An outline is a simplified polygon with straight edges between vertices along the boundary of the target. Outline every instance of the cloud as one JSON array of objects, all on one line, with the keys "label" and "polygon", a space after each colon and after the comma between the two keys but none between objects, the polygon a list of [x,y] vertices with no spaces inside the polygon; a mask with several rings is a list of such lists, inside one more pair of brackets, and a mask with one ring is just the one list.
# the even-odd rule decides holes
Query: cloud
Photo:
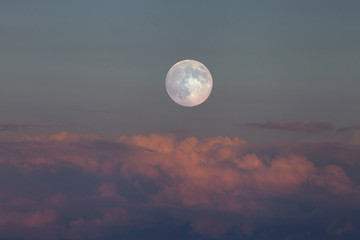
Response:
[{"label": "cloud", "polygon": [[290,237],[283,227],[294,229],[292,233],[296,236],[311,232],[309,238],[316,239],[337,236],[360,237],[360,218],[355,213],[360,210],[360,181],[358,174],[360,167],[360,146],[332,143],[305,143],[252,145],[239,138],[222,136],[201,138],[189,137],[180,140],[173,134],[160,134],[121,136],[113,140],[107,140],[92,134],[71,134],[65,131],[52,135],[14,135],[0,138],[0,238],[33,239],[43,238],[50,239],[130,239],[173,239],[177,237],[183,239],[209,239],[256,238],[262,236],[281,238]]},{"label": "cloud", "polygon": [[66,131],[63,131],[56,134],[50,135],[13,135],[5,136],[1,137],[0,141],[7,142],[43,142],[47,143],[48,142],[70,142],[89,141],[93,141],[99,139],[100,139],[100,137],[94,134],[70,134]]},{"label": "cloud", "polygon": [[356,131],[353,136],[352,136],[350,140],[350,144],[356,145],[360,145],[360,131]]},{"label": "cloud", "polygon": [[342,132],[346,131],[359,130],[360,130],[360,125],[353,125],[351,126],[346,126],[338,128],[337,131],[344,131]]},{"label": "cloud", "polygon": [[57,125],[38,124],[26,124],[8,123],[0,123],[0,133],[1,131],[6,132],[19,132],[23,130],[26,130],[34,128],[44,128],[61,127]]},{"label": "cloud", "polygon": [[268,122],[266,123],[248,123],[244,124],[245,126],[257,128],[261,128],[277,130],[293,131],[302,132],[317,132],[321,131],[332,130],[333,128],[332,124],[324,122],[311,122],[307,123],[299,122],[290,122],[282,123],[272,122]]},{"label": "cloud", "polygon": [[4,123],[0,124],[0,131],[16,131],[25,129],[34,127],[37,125],[29,124],[15,124],[7,123]]}]

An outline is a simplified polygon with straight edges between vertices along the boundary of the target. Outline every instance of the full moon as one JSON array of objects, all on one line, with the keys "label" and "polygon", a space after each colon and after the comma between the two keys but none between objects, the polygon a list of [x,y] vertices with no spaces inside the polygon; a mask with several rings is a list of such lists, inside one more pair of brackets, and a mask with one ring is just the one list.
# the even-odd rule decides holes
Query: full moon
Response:
[{"label": "full moon", "polygon": [[199,62],[194,60],[184,60],[177,63],[171,67],[167,74],[166,79],[166,88],[167,92],[172,100],[178,104],[183,106],[190,107],[196,106],[204,102],[209,96],[211,92],[213,84],[212,76],[206,66]]}]

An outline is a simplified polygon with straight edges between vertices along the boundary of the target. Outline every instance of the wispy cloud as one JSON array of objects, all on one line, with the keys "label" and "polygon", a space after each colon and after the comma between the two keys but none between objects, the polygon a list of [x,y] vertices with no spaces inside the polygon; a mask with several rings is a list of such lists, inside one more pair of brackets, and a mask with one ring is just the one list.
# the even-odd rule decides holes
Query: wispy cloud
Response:
[{"label": "wispy cloud", "polygon": [[347,126],[341,127],[336,130],[340,131],[349,131],[356,130],[360,130],[360,125],[353,125],[351,126]]},{"label": "wispy cloud", "polygon": [[36,126],[37,125],[29,124],[20,124],[4,123],[0,123],[0,131],[17,131],[19,130],[31,128]]},{"label": "wispy cloud", "polygon": [[255,123],[249,122],[251,123],[242,124],[249,127],[260,128],[270,129],[277,130],[293,131],[302,132],[317,132],[321,131],[332,130],[334,126],[330,123],[324,122],[311,122],[307,123],[301,122],[288,122],[282,123],[276,122],[256,123]]},{"label": "wispy cloud", "polygon": [[241,139],[218,136],[199,139],[191,136],[180,141],[174,134],[166,135],[153,134],[147,135],[121,136],[114,140],[105,140],[93,134],[80,135],[64,132],[53,135],[16,135],[0,138],[0,237],[22,239],[77,239],[81,238],[92,239],[98,238],[119,239],[172,239],[179,236],[188,239],[224,238],[228,236],[246,238],[272,235],[267,229],[278,229],[282,226],[297,226],[296,235],[314,231],[314,238],[325,238],[331,235],[360,237],[360,218],[355,213],[360,210],[360,180],[357,175],[360,168],[360,147],[355,145],[302,143],[292,144],[252,145]]},{"label": "wispy cloud", "polygon": [[33,128],[50,128],[59,127],[61,126],[54,125],[36,124],[27,124],[9,123],[0,123],[0,131],[16,132],[17,131],[27,130]]}]

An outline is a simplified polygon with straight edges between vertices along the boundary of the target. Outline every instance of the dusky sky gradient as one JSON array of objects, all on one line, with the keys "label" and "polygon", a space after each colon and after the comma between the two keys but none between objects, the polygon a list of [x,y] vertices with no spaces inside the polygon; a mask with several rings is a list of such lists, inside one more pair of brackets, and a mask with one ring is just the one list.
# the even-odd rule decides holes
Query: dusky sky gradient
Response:
[{"label": "dusky sky gradient", "polygon": [[[0,239],[24,239],[71,240],[75,239],[188,240],[313,240],[326,239],[360,240],[360,14],[360,1],[350,0],[248,1],[122,1],[39,1],[18,1],[2,0],[0,4]],[[210,70],[213,80],[213,87],[209,98],[201,105],[191,108],[179,106],[170,99],[165,88],[166,75],[171,66],[184,59],[193,59],[201,62]]]},{"label": "dusky sky gradient", "polygon": [[[338,126],[359,124],[360,120],[359,108],[360,44],[359,11],[360,5],[359,1],[196,1],[174,2],[164,1],[68,1],[51,2],[42,1],[2,1],[0,11],[0,68],[1,87],[0,91],[1,122],[59,125],[74,132],[93,132],[112,137],[118,134],[132,134],[191,129],[197,135],[244,135],[253,141],[261,140],[261,133],[247,128],[234,129],[234,125],[249,122],[302,122],[325,121]],[[183,108],[174,104],[167,95],[164,85],[166,73],[173,64],[184,59],[194,59],[206,64],[214,79],[214,87],[210,98],[202,105],[194,109]]]}]

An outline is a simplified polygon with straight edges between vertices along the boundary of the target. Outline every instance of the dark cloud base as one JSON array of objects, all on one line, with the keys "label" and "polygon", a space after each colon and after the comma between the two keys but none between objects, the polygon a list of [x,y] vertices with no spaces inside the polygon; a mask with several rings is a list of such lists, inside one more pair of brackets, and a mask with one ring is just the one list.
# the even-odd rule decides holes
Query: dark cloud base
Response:
[{"label": "dark cloud base", "polygon": [[248,144],[239,138],[213,137],[199,139],[191,137],[179,141],[174,135],[123,136],[111,141],[92,135],[74,135],[64,132],[54,135],[3,136],[0,141],[0,239],[200,239],[359,239],[360,235],[360,166],[360,146],[331,143],[303,143],[260,145]]}]

